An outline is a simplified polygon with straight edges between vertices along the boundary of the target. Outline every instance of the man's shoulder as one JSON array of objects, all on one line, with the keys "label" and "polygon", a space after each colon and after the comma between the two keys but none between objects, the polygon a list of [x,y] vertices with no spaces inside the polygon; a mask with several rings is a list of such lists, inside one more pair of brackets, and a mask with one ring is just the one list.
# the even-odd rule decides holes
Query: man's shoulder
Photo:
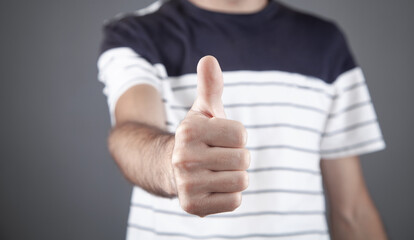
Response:
[{"label": "man's shoulder", "polygon": [[175,1],[159,0],[144,8],[131,12],[120,13],[108,20],[104,24],[104,28],[118,29],[122,29],[132,31],[138,31],[143,28],[148,30],[164,26],[166,22],[170,20],[179,16],[177,12],[177,5]]},{"label": "man's shoulder", "polygon": [[113,48],[122,47],[127,47],[132,49],[151,62],[155,63],[159,61],[157,54],[158,48],[156,45],[156,38],[163,38],[163,36],[167,30],[166,28],[170,25],[168,21],[172,19],[176,22],[179,15],[175,1],[159,0],[147,7],[133,12],[128,12],[119,14],[106,21],[103,26],[104,41],[103,42],[100,49],[101,53]]},{"label": "man's shoulder", "polygon": [[280,24],[283,26],[285,37],[284,45],[289,47],[285,54],[288,56],[300,56],[301,60],[300,69],[309,69],[303,73],[320,78],[328,83],[332,83],[336,79],[338,75],[356,66],[351,52],[348,46],[345,36],[339,26],[334,21],[318,16],[314,14],[305,12],[281,5],[280,18]]},{"label": "man's shoulder", "polygon": [[281,5],[281,13],[283,21],[286,25],[290,26],[290,29],[296,33],[298,37],[303,37],[309,40],[315,39],[319,42],[330,42],[337,37],[342,34],[340,29],[336,23],[332,20],[319,16],[315,14],[296,9],[285,5]]}]

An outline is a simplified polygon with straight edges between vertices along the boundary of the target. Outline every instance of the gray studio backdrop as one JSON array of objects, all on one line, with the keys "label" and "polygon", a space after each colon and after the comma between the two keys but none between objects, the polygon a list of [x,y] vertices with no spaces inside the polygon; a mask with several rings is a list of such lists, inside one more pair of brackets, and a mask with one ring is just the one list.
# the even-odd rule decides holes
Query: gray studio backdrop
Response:
[{"label": "gray studio backdrop", "polygon": [[[110,126],[108,111],[101,84],[96,80],[96,62],[101,34],[101,27],[104,20],[120,12],[130,11],[147,6],[152,0],[72,0],[2,1],[0,3],[0,203],[0,239],[124,239],[131,187],[122,176],[106,150],[106,139]],[[412,108],[414,83],[412,79],[414,48],[413,22],[413,2],[408,0],[391,1],[383,0],[362,1],[358,0],[335,1],[329,0],[285,0],[289,5],[335,20],[347,34],[349,42],[358,61],[365,71],[374,103],[387,144],[387,150],[361,157],[368,186],[380,211],[391,239],[414,239],[414,202],[413,185],[414,148],[412,142],[414,116]]]}]

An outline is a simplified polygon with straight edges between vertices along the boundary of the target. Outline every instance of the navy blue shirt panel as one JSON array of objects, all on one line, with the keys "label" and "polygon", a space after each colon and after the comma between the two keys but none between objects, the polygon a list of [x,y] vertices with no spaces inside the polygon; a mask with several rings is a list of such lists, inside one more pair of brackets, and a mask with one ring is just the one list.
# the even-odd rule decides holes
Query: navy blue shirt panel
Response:
[{"label": "navy blue shirt panel", "polygon": [[230,14],[218,13],[200,9],[185,0],[172,0],[166,2],[156,12],[142,16],[134,15],[127,15],[121,18],[112,20],[104,26],[104,38],[101,48],[101,53],[112,48],[123,47],[130,47],[140,55],[153,64],[160,63],[164,65],[169,76],[178,76],[188,73],[195,73],[198,60],[205,55],[212,55],[218,58],[223,71],[246,70],[259,71],[274,70],[297,73],[318,78],[328,83],[332,83],[339,75],[356,66],[343,34],[335,24],[311,15],[294,10],[274,1],[270,1],[266,8],[257,13],[251,14]]}]

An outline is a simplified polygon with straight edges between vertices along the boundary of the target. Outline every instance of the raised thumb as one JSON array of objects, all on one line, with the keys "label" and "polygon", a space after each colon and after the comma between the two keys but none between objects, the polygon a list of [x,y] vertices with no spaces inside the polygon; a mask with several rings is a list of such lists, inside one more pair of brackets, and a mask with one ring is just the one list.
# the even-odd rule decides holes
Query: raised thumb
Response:
[{"label": "raised thumb", "polygon": [[197,97],[192,107],[192,110],[198,111],[210,117],[214,117],[225,118],[224,108],[222,103],[223,83],[223,78],[221,69],[219,64],[216,58],[212,56],[205,56],[199,60],[197,68]]}]

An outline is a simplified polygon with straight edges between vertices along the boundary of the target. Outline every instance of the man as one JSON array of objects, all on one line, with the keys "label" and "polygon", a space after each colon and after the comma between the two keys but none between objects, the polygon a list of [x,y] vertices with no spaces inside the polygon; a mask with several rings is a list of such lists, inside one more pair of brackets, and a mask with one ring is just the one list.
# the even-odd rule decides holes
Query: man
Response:
[{"label": "man", "polygon": [[[105,85],[113,126],[109,139],[109,150],[127,179],[135,185],[131,205],[127,239],[329,239],[330,235],[335,239],[386,239],[382,224],[366,188],[359,163],[358,155],[383,149],[385,145],[361,70],[354,62],[343,35],[333,23],[291,9],[275,1],[257,0],[173,0],[158,2],[138,13],[118,18],[106,24],[99,62],[100,79]],[[330,208],[331,231],[329,235],[325,215],[322,178],[325,184]]]}]

